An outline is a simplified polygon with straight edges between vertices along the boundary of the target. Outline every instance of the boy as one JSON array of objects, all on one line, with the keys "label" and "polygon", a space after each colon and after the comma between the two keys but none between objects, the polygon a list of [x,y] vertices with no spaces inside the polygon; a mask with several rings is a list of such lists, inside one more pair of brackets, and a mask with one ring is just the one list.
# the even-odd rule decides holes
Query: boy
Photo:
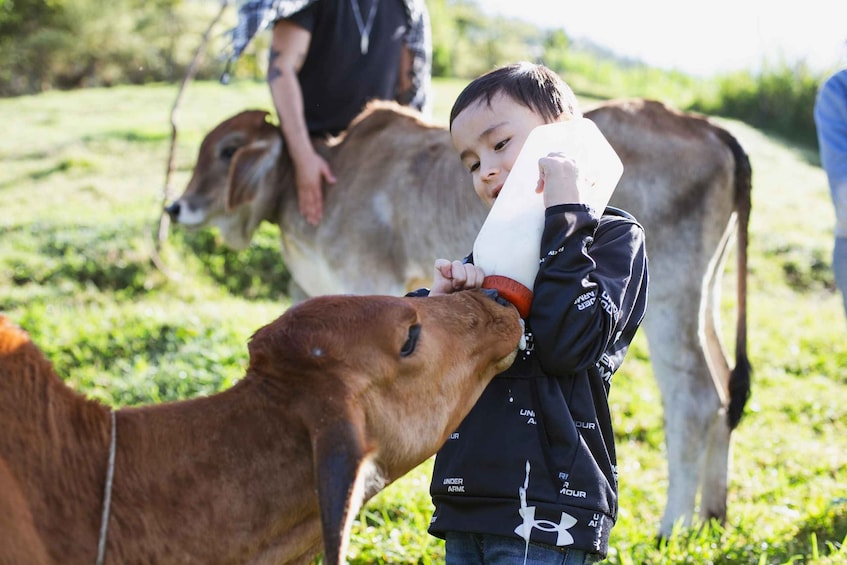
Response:
[{"label": "boy", "polygon": [[[597,562],[606,556],[610,531],[617,517],[617,485],[615,446],[607,396],[612,375],[618,369],[645,312],[647,296],[647,264],[643,229],[629,214],[608,207],[605,212],[581,204],[576,186],[577,164],[559,153],[540,159],[537,192],[543,192],[546,214],[533,300],[526,322],[526,347],[509,369],[497,376],[436,457],[431,490],[435,511],[428,531],[446,540],[446,564],[577,564]],[[493,70],[470,83],[458,98],[449,116],[453,143],[471,175],[476,193],[489,205],[493,204],[529,132],[537,125],[581,117],[573,92],[555,73],[541,65],[522,63]],[[481,286],[485,274],[468,258],[465,262],[437,259],[430,296]]]}]

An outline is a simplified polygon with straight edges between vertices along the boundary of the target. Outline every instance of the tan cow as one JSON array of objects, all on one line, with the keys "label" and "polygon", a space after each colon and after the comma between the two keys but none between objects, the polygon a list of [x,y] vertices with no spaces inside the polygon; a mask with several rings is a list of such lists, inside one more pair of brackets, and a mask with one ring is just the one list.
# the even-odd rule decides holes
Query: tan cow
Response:
[{"label": "tan cow", "polygon": [[[669,535],[675,522],[691,523],[699,489],[701,517],[725,519],[730,433],[740,419],[750,386],[746,347],[746,267],[752,172],[747,156],[734,137],[705,118],[675,111],[657,102],[635,99],[607,102],[585,114],[598,125],[624,162],[624,174],[610,203],[633,213],[645,227],[651,272],[649,309],[644,323],[654,373],[662,393],[670,479],[667,504],[659,533]],[[445,128],[423,122],[417,114],[390,104],[376,103],[365,110],[339,139],[315,142],[317,150],[328,160],[339,181],[326,189],[325,216],[318,228],[308,225],[298,212],[291,164],[278,129],[261,110],[243,112],[216,126],[203,140],[194,173],[183,195],[166,209],[175,221],[187,227],[217,226],[230,247],[245,248],[262,220],[280,227],[282,257],[292,276],[292,298],[337,293],[378,293],[398,294],[429,283],[435,257],[460,258],[467,254],[487,213],[457,157]],[[733,238],[738,240],[738,303],[735,370],[731,370],[720,339],[719,306],[722,268]]]},{"label": "tan cow", "polygon": [[114,411],[73,391],[56,376],[51,365],[25,333],[0,315],[0,563],[14,565],[95,564],[101,541],[107,563],[309,563],[325,546],[325,564],[342,563],[351,523],[362,502],[434,454],[467,413],[493,375],[511,365],[522,332],[516,309],[494,302],[484,291],[467,291],[444,297],[328,296],[306,300],[254,334],[249,344],[250,360],[245,377],[229,390],[206,398]]}]

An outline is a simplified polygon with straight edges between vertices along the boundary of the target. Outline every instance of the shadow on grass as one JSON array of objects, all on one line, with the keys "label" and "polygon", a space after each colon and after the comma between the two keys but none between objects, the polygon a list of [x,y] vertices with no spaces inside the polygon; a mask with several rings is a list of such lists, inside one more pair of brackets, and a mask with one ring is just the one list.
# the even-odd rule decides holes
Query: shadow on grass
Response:
[{"label": "shadow on grass", "polygon": [[828,250],[816,248],[798,247],[787,245],[778,245],[765,249],[766,256],[780,263],[782,272],[785,282],[795,293],[807,293],[822,292],[833,293],[837,291]]},{"label": "shadow on grass", "polygon": [[102,291],[109,291],[127,298],[147,292],[150,284],[151,264],[141,245],[140,234],[133,232],[133,227],[118,224],[105,226],[55,226],[47,224],[35,224],[30,226],[8,229],[3,235],[13,243],[27,242],[17,248],[28,251],[16,254],[6,261],[12,272],[11,282],[16,285],[36,284],[44,286],[64,286],[81,287],[92,285]]},{"label": "shadow on grass", "polygon": [[180,229],[172,230],[169,239],[170,243],[183,255],[192,254],[203,265],[204,273],[234,296],[250,300],[277,301],[287,295],[291,276],[281,257],[278,238],[275,231],[268,226],[268,229],[259,229],[254,235],[251,245],[245,250],[235,251],[226,247],[215,231],[208,229],[192,231]]},{"label": "shadow on grass", "polygon": [[134,143],[159,143],[167,140],[171,137],[169,132],[159,128],[155,130],[132,129],[130,130],[112,130],[84,136],[81,140],[86,143],[109,141],[120,141]]},{"label": "shadow on grass", "polygon": [[[161,282],[163,277],[152,261],[150,247],[152,243],[142,226],[117,223],[97,226],[59,226],[40,224],[3,230],[3,237],[17,252],[3,259],[11,274],[11,283],[17,286],[31,284],[72,289],[86,288],[93,285],[99,292],[109,292],[121,299],[132,299],[147,293]],[[225,248],[209,229],[196,232],[175,232],[170,242],[185,259],[184,265],[193,272],[192,277],[208,278],[234,296],[248,300],[279,301],[286,295],[290,276],[282,260],[277,241],[273,234],[258,234],[249,250],[237,252]]]}]

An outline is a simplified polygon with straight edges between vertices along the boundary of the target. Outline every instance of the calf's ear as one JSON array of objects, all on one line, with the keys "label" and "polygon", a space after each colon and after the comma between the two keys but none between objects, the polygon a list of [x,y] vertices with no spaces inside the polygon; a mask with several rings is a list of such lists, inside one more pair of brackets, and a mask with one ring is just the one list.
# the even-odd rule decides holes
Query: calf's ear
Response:
[{"label": "calf's ear", "polygon": [[348,413],[340,418],[325,424],[315,431],[313,439],[315,473],[324,543],[324,564],[335,565],[343,563],[352,522],[363,502],[365,483],[368,479],[369,458],[363,432],[364,416]]},{"label": "calf's ear", "polygon": [[281,143],[277,140],[265,140],[261,139],[252,142],[238,149],[233,156],[228,172],[227,187],[227,213],[244,204],[250,203],[255,197],[263,183],[264,177],[275,167],[280,154]]}]

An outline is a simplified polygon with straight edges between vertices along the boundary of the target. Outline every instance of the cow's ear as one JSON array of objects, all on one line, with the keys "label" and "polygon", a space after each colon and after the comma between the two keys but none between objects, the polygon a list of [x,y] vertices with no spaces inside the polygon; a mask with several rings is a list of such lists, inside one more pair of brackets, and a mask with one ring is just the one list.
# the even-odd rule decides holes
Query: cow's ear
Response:
[{"label": "cow's ear", "polygon": [[343,563],[352,522],[362,505],[366,492],[366,484],[371,474],[370,455],[365,445],[364,434],[364,416],[361,412],[342,409],[338,410],[339,418],[325,423],[313,433],[314,464],[324,544],[324,562],[328,564]]},{"label": "cow's ear", "polygon": [[235,153],[229,167],[227,183],[227,212],[231,211],[253,200],[263,183],[263,179],[276,164],[278,158],[281,145],[278,140],[257,140],[242,147]]}]

